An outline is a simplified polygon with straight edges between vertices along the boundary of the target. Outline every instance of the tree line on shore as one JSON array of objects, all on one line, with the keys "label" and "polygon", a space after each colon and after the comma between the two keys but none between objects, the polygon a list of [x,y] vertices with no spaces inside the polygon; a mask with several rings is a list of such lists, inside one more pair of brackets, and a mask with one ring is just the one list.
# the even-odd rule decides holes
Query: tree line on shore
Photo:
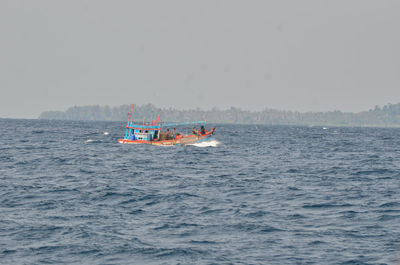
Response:
[{"label": "tree line on shore", "polygon": [[[151,104],[134,107],[134,120],[139,121],[150,121],[156,118],[160,109],[161,117],[162,121],[187,122],[192,121],[205,120],[212,123],[249,124],[288,125],[320,125],[343,126],[400,126],[400,103],[395,104],[389,104],[382,107],[377,106],[373,109],[356,113],[336,111],[320,112],[306,112],[286,111],[271,109],[265,109],[261,111],[248,111],[233,107],[225,110],[220,110],[216,108],[209,110],[194,109],[190,110],[180,110],[172,108],[165,108],[161,109]],[[65,111],[48,111],[41,113],[39,119],[74,120],[109,121],[126,121],[131,107],[129,104],[115,107],[94,105],[92,106],[76,106],[69,108]]]}]

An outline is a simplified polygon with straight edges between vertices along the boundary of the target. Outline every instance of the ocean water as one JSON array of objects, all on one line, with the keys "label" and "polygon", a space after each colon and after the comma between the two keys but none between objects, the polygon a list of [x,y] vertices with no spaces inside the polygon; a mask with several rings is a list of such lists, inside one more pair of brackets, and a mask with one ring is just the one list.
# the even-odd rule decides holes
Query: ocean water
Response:
[{"label": "ocean water", "polygon": [[244,125],[217,125],[214,141],[197,146],[169,147],[118,144],[116,140],[124,134],[124,123],[112,122],[85,122],[0,119],[0,264],[283,264],[398,264],[400,236],[400,128],[338,128]]}]

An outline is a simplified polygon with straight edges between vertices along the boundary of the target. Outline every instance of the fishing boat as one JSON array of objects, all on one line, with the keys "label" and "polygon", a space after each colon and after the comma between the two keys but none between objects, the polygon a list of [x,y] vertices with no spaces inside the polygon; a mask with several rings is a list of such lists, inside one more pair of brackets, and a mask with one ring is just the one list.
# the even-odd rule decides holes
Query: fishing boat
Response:
[{"label": "fishing boat", "polygon": [[[134,122],[133,117],[133,104],[126,125],[125,135],[123,139],[118,140],[119,143],[128,144],[139,144],[164,145],[186,145],[199,143],[210,139],[214,133],[215,129],[214,127],[209,131],[206,130],[206,121],[185,122],[179,123],[167,123],[161,122],[160,117],[161,113],[159,112],[157,120],[153,120],[150,122],[143,121],[143,123]],[[183,135],[182,133],[175,131],[175,127],[186,125],[195,125],[197,124],[201,124],[201,130],[193,129],[192,134]],[[172,132],[169,128],[173,128]]]}]

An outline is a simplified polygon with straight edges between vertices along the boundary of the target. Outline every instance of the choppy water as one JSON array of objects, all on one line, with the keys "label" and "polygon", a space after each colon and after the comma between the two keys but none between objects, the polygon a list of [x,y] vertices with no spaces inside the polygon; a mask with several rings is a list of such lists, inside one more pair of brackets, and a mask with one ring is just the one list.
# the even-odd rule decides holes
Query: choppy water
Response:
[{"label": "choppy water", "polygon": [[164,147],[118,144],[117,139],[123,135],[123,123],[72,122],[27,120],[0,120],[0,264],[13,264],[63,263],[72,264],[334,264],[396,264],[398,260],[400,235],[400,129],[368,128],[339,128],[266,126],[218,125],[214,139],[221,144],[208,147],[189,146],[181,147]]}]

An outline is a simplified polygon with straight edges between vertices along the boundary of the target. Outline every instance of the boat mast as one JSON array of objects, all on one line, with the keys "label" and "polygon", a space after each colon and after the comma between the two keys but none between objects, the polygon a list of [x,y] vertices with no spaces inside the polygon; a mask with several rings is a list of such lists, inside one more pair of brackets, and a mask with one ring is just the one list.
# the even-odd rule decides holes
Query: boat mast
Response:
[{"label": "boat mast", "polygon": [[128,113],[128,121],[126,125],[126,129],[125,138],[123,139],[127,139],[131,135],[130,131],[131,129],[127,127],[132,126],[133,120],[133,112],[134,104],[132,104],[130,113]]},{"label": "boat mast", "polygon": [[132,104],[131,108],[130,117],[130,121],[132,125],[133,122],[133,112],[134,104]]}]

